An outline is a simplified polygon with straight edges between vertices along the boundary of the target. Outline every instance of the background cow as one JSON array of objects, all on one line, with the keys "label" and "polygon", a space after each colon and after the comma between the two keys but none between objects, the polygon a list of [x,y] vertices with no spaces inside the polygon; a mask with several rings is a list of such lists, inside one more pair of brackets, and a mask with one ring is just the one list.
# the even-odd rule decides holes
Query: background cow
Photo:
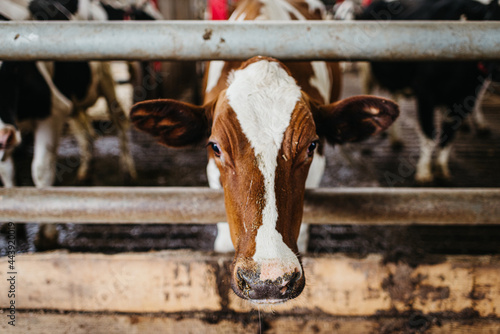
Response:
[{"label": "background cow", "polygon": [[[166,146],[177,147],[206,143],[209,157],[208,171],[211,188],[224,188],[225,203],[231,238],[235,251],[231,280],[233,291],[239,296],[257,303],[278,303],[297,297],[304,288],[305,277],[298,253],[297,241],[301,227],[303,198],[306,185],[317,185],[324,169],[323,148],[325,140],[333,144],[362,140],[387,128],[398,115],[398,106],[389,100],[365,96],[354,97],[333,103],[339,96],[339,71],[337,63],[311,62],[289,62],[285,64],[268,57],[255,57],[245,62],[211,62],[205,76],[205,96],[203,106],[198,106],[173,100],[154,100],[136,104],[131,111],[131,119],[138,128],[151,134]],[[249,0],[240,2],[231,16],[231,20],[276,19],[320,19],[324,8],[320,1],[284,1],[280,0],[264,2]],[[220,234],[229,232],[219,229]]]},{"label": "background cow", "polygon": [[[0,116],[5,124],[5,113],[12,114],[6,128],[15,128],[18,141],[10,140],[12,131],[4,132],[2,146],[6,154],[0,170],[0,175],[5,186],[14,186],[13,163],[9,153],[20,143],[19,121],[45,118],[49,115],[58,115],[57,124],[52,124],[43,132],[51,134],[43,137],[52,137],[50,145],[40,142],[39,128],[38,123],[31,127],[35,135],[35,152],[32,169],[33,181],[38,188],[53,185],[55,169],[55,156],[63,124],[69,119],[81,149],[81,155],[78,179],[85,179],[91,158],[92,130],[85,112],[87,108],[93,105],[100,96],[105,97],[110,117],[117,128],[120,139],[122,165],[135,178],[135,167],[128,146],[126,131],[127,118],[116,96],[113,80],[108,63],[97,62],[2,62],[0,83],[15,93],[11,94],[2,93],[3,105]],[[69,1],[41,0],[33,0],[28,3],[26,8],[16,4],[14,5],[30,14],[20,15],[7,11],[4,16],[16,18],[25,17],[42,20],[67,20],[75,18],[80,4],[94,2],[73,0]],[[86,15],[98,16],[94,6],[87,6]],[[50,98],[47,87],[53,91],[52,95],[58,96]],[[25,107],[26,101],[31,101],[32,105]],[[38,154],[47,158],[37,158]]]},{"label": "background cow", "polygon": [[[0,163],[0,176],[5,187],[12,187],[15,183],[15,173],[12,152],[22,141],[21,130],[32,130],[35,134],[35,145],[32,166],[32,178],[36,186],[45,187],[53,184],[58,143],[64,124],[72,109],[71,101],[59,91],[52,79],[54,72],[54,64],[47,62],[17,62],[9,61],[1,63],[0,70],[0,153],[2,157]],[[2,3],[1,8],[4,19],[26,19],[31,17],[27,2],[23,4],[16,1],[7,1]]]},{"label": "background cow", "polygon": [[[12,151],[21,144],[21,132],[33,131],[34,135],[34,152],[32,164],[32,179],[36,187],[46,187],[54,185],[55,177],[58,145],[65,123],[69,122],[80,148],[80,163],[77,174],[78,180],[83,180],[87,177],[92,154],[94,131],[85,111],[94,104],[99,97],[104,97],[107,104],[107,111],[119,137],[121,165],[133,179],[137,176],[129,147],[127,135],[128,119],[116,96],[114,81],[112,77],[109,62],[22,62],[6,61],[0,65],[0,176],[5,187],[15,186],[15,171]],[[5,19],[63,20],[84,19],[107,19],[109,11],[116,20],[121,14],[121,19],[137,17],[155,19],[148,15],[150,5],[145,3],[137,7],[131,4],[124,4],[120,7],[114,7],[89,0],[35,0],[29,1],[13,0],[4,2],[0,6]],[[39,249],[53,248],[57,241],[57,232],[54,225],[41,225],[39,236],[36,243]]]},{"label": "background cow", "polygon": [[[371,72],[375,78],[376,82],[384,88],[394,93],[409,92],[415,96],[417,103],[418,119],[420,126],[420,155],[415,176],[416,181],[420,183],[431,183],[436,176],[446,180],[451,179],[448,164],[452,141],[458,128],[463,124],[465,118],[473,109],[476,104],[476,100],[487,75],[479,69],[478,61],[426,61],[424,62],[371,62]],[[500,19],[500,12],[497,0],[493,0],[487,5],[471,0],[419,0],[417,1],[377,1],[367,7],[359,19],[368,20],[382,19],[387,20],[459,20],[463,18],[470,20],[479,20]],[[434,126],[434,113],[437,107],[444,108],[443,118],[439,131]],[[432,155],[437,148],[437,171],[433,172]]]}]

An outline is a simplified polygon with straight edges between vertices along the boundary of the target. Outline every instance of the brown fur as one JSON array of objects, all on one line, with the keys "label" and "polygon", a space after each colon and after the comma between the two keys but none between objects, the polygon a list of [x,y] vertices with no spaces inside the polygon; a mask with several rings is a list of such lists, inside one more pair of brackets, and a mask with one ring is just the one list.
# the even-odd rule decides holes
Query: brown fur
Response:
[{"label": "brown fur", "polygon": [[[243,68],[254,62],[263,60],[279,62],[275,59],[266,57],[255,57],[243,62],[226,62],[217,85],[205,95],[204,106],[196,106],[172,100],[157,100],[136,105],[131,112],[131,119],[137,127],[152,134],[163,144],[176,147],[196,144],[208,137],[209,143],[216,145],[217,157],[213,150],[208,150],[209,157],[214,159],[220,172],[220,181],[224,189],[225,203],[232,241],[236,251],[231,281],[235,293],[244,298],[250,298],[248,290],[242,280],[243,274],[258,278],[259,264],[253,262],[252,258],[255,253],[257,232],[262,223],[262,211],[265,206],[265,193],[264,178],[260,170],[252,147],[242,130],[239,122],[226,97],[227,79],[230,71]],[[385,129],[392,123],[399,113],[397,105],[388,100],[365,96],[355,97],[325,105],[319,92],[308,83],[313,73],[311,64],[306,62],[279,63],[297,82],[302,89],[302,95],[291,116],[290,126],[286,129],[278,157],[275,184],[278,217],[276,228],[285,243],[293,252],[298,253],[297,240],[302,219],[305,183],[312,160],[311,144],[326,139],[333,144],[362,140]],[[340,72],[337,63],[329,63],[329,73],[332,84],[331,99],[336,102],[340,94]],[[290,299],[299,295],[305,284],[305,276],[297,277],[295,272],[284,272],[282,277],[292,277],[295,285],[281,298]],[[256,17],[260,1],[243,0],[240,4],[249,18]],[[259,283],[274,296],[276,290],[263,281]],[[298,5],[300,1],[292,0],[293,4],[305,9],[305,3]],[[243,12],[239,6],[234,13]]]}]

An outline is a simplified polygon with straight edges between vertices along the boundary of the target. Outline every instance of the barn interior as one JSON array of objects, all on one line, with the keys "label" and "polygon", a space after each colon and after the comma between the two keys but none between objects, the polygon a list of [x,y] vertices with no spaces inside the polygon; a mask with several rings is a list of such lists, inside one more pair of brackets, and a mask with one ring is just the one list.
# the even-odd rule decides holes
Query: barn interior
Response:
[{"label": "barn interior", "polygon": [[[43,284],[32,278],[26,282],[40,285],[31,290],[20,285],[19,291],[29,291],[34,302],[24,309],[20,306],[20,320],[34,325],[27,333],[34,333],[41,328],[58,332],[118,332],[189,332],[332,333],[407,333],[500,332],[499,296],[500,226],[483,224],[403,225],[340,225],[336,224],[312,225],[305,266],[311,270],[310,295],[289,307],[256,309],[232,296],[226,277],[231,260],[231,255],[213,253],[216,225],[198,224],[78,224],[56,224],[59,235],[56,243],[46,244],[37,240],[38,222],[16,223],[18,259],[26,255],[24,272],[44,278]],[[327,188],[425,188],[500,188],[500,84],[492,84],[482,105],[489,128],[488,132],[478,132],[470,121],[463,125],[454,142],[450,160],[451,180],[438,180],[431,184],[419,185],[414,180],[419,149],[415,101],[410,97],[400,101],[401,146],[393,147],[386,132],[363,142],[326,148],[327,167],[320,186]],[[206,167],[207,155],[204,147],[173,149],[159,145],[149,136],[130,127],[128,133],[138,178],[132,179],[120,167],[119,142],[113,127],[106,117],[104,101],[100,101],[90,111],[96,133],[90,173],[84,181],[77,181],[79,154],[76,140],[68,127],[60,143],[55,187],[207,187]],[[199,102],[203,66],[201,62],[152,62],[143,64],[145,86],[133,87],[126,62],[112,62],[119,100],[127,111],[138,100],[154,98],[175,98],[194,103]],[[203,19],[205,15],[205,0],[176,1],[158,0],[158,6],[165,19]],[[33,138],[27,133],[22,145],[15,153],[18,186],[33,186],[30,169],[33,152]],[[358,63],[344,63],[342,97],[363,93]],[[81,270],[95,273],[87,276],[101,285],[101,290],[84,291],[86,286],[61,283],[75,275],[84,275]],[[0,236],[0,272],[5,269],[8,229],[3,225]],[[58,284],[64,289],[54,302],[45,299],[43,289]],[[162,285],[167,302],[142,300],[158,292],[152,287]],[[329,300],[323,300],[321,285],[330,280],[340,282],[341,288],[327,288]],[[366,290],[362,297],[349,288],[352,281]],[[450,292],[450,281],[465,285],[457,294]],[[8,333],[13,332],[2,320],[0,328]],[[132,279],[132,267],[143,273]],[[378,89],[374,94],[389,97],[387,92]],[[119,297],[128,299],[122,306]],[[165,274],[166,278],[151,277]]]}]

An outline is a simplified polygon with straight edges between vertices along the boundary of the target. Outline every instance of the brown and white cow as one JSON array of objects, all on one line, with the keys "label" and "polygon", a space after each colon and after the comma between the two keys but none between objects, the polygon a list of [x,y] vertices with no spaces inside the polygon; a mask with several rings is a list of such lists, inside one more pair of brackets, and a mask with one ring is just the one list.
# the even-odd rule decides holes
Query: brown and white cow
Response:
[{"label": "brown and white cow", "polygon": [[[235,254],[230,284],[237,295],[252,302],[269,304],[283,302],[298,296],[304,288],[305,276],[298,253],[297,241],[301,227],[305,187],[312,177],[317,186],[319,177],[308,172],[315,160],[321,163],[314,169],[322,171],[324,164],[321,153],[325,139],[332,144],[362,140],[387,128],[399,114],[398,106],[389,100],[366,96],[359,96],[332,103],[339,95],[339,72],[337,63],[306,63],[294,62],[285,64],[273,58],[258,56],[243,62],[212,62],[207,73],[204,105],[198,106],[173,100],[156,100],[139,103],[132,108],[131,119],[138,128],[151,134],[164,144],[171,147],[181,147],[207,141],[209,160],[217,168],[208,168],[211,187],[220,185],[224,192],[228,223]],[[233,14],[232,19],[320,18],[320,1],[252,1],[241,2]]]}]

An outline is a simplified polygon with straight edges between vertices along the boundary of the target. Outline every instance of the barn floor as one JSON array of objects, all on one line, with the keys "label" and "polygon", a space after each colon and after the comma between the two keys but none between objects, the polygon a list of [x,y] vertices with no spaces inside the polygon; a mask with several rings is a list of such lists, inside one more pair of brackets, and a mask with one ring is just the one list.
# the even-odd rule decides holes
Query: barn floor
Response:
[{"label": "barn floor", "polygon": [[[78,165],[78,148],[75,140],[70,134],[64,137],[60,145],[56,186],[208,186],[205,173],[206,155],[204,147],[178,150],[166,148],[157,144],[145,134],[130,129],[131,148],[138,172],[137,180],[132,181],[120,170],[118,141],[114,135],[102,135],[96,141],[94,147],[94,160],[89,178],[83,183],[76,182],[76,172]],[[428,254],[499,254],[500,248],[497,241],[500,237],[500,227],[492,226],[474,227],[460,226],[432,227],[412,226],[408,227],[380,226],[312,226],[309,251],[316,253],[344,252],[361,254],[383,253],[389,261],[405,260],[413,263]],[[403,100],[401,104],[402,117],[399,122],[404,146],[398,150],[392,149],[386,134],[361,143],[326,149],[327,167],[321,187],[411,187],[416,186],[413,180],[415,162],[418,156],[418,144],[414,100]],[[59,247],[73,251],[115,253],[125,251],[141,251],[185,248],[203,250],[212,250],[216,232],[214,226],[158,225],[86,225],[67,224],[57,226],[60,232]],[[461,131],[457,136],[450,160],[450,167],[453,178],[451,182],[435,184],[431,186],[462,187],[500,187],[500,112],[500,95],[490,94],[484,102],[484,113],[491,130],[488,136],[479,137],[473,130]],[[16,152],[19,185],[31,186],[30,163],[33,145],[27,144]],[[19,234],[22,251],[37,251],[34,241],[37,229],[37,224],[28,223],[26,234],[21,228]],[[359,78],[354,70],[345,74],[343,96],[349,96],[361,93]],[[109,129],[109,124],[105,121],[95,121],[95,129]],[[126,97],[128,87],[120,87],[122,96]],[[123,100],[127,109],[130,104]],[[0,247],[4,240],[0,238]]]}]

